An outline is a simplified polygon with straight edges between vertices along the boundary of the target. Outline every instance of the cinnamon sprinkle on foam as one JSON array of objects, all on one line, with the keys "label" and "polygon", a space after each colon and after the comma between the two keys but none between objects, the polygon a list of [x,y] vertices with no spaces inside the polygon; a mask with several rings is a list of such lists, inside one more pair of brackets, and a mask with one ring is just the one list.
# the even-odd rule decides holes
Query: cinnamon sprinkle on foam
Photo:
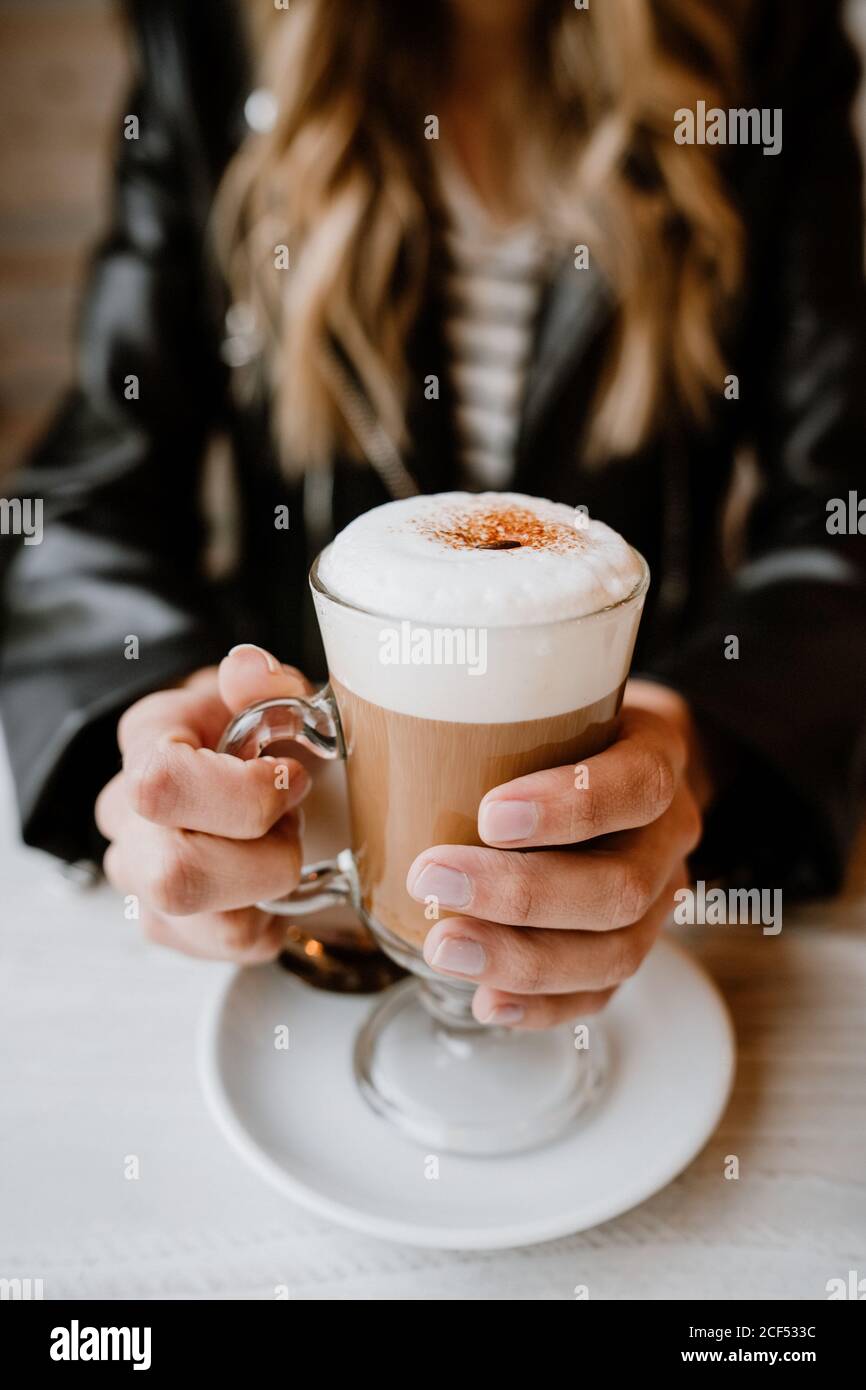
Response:
[{"label": "cinnamon sprinkle on foam", "polygon": [[545,519],[530,509],[514,505],[502,507],[455,509],[447,512],[441,510],[432,516],[419,518],[411,524],[420,535],[454,550],[484,550],[508,552],[524,549],[562,554],[584,549],[584,540],[577,530],[562,522]]}]

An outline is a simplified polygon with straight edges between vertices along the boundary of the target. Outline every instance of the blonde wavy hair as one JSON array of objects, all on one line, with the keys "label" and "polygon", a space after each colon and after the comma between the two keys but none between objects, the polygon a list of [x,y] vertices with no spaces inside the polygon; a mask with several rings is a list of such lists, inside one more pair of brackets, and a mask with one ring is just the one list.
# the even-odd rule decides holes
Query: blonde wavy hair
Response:
[{"label": "blonde wavy hair", "polygon": [[[358,379],[382,426],[399,447],[405,444],[410,371],[406,351],[444,219],[435,178],[436,140],[425,139],[426,119],[437,111],[438,76],[447,70],[451,23],[448,0],[412,5],[402,0],[296,0],[281,10],[270,0],[247,0],[262,81],[278,100],[272,128],[247,137],[226,171],[215,209],[220,252],[234,298],[253,314],[261,339],[265,386],[274,394],[276,431],[287,468],[323,464],[338,444],[359,453],[334,364],[336,350]],[[742,277],[742,228],[724,178],[724,150],[710,145],[676,145],[673,136],[676,109],[732,105],[740,84],[737,53],[750,0],[599,0],[583,12],[560,0],[538,0],[530,10],[524,84],[502,94],[511,155],[506,173],[514,207],[535,217],[553,249],[586,242],[612,287],[616,303],[615,324],[587,432],[586,457],[600,459],[632,452],[651,436],[665,409],[700,421],[722,388],[725,366],[719,341]],[[289,270],[276,269],[275,247],[287,247]]]}]

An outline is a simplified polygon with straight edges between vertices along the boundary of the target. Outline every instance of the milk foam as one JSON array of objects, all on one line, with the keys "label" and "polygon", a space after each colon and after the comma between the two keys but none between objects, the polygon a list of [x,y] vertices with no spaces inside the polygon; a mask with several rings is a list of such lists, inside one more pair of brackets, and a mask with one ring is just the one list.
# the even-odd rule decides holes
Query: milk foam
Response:
[{"label": "milk foam", "polygon": [[617,688],[626,675],[640,615],[645,568],[641,559],[616,532],[562,504],[511,493],[450,493],[397,500],[361,515],[340,533],[319,559],[318,579],[343,605],[315,593],[330,671],[344,686],[376,704],[420,717],[482,723],[544,718],[590,704]]},{"label": "milk foam", "polygon": [[[633,591],[641,577],[641,562],[624,540],[602,522],[582,515],[566,505],[512,493],[451,493],[397,500],[358,516],[336,539],[323,560],[319,575],[331,593],[371,611],[428,622],[502,626],[583,616],[620,601]],[[526,542],[512,548],[480,548],[486,537],[499,544],[511,537]]]}]

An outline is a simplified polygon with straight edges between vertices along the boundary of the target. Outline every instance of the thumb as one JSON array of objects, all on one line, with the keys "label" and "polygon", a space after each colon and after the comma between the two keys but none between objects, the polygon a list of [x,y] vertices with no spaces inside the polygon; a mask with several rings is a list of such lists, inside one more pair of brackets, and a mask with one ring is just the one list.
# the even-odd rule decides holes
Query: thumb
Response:
[{"label": "thumb", "polygon": [[272,655],[260,647],[250,644],[243,644],[233,648],[221,662],[218,675],[220,695],[226,706],[234,713],[257,701],[286,696],[306,696],[314,689],[311,683],[294,667],[282,664]]}]

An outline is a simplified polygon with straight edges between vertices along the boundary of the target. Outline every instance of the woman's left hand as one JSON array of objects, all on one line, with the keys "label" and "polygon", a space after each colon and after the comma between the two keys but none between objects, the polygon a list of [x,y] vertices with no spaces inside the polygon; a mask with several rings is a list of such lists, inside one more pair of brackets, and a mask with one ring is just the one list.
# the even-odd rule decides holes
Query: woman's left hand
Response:
[{"label": "woman's left hand", "polygon": [[608,749],[578,765],[587,771],[577,779],[573,765],[521,777],[488,792],[479,807],[478,834],[487,847],[440,845],[419,854],[406,877],[412,898],[462,913],[435,923],[423,944],[426,963],[443,974],[478,981],[472,1011],[480,1022],[533,1029],[544,1028],[601,1009],[621,983],[636,972],[674,906],[674,893],[689,882],[685,861],[701,836],[701,810],[710,799],[709,773],[687,703],[673,691],[649,682],[633,681],[627,686],[617,739]]}]

